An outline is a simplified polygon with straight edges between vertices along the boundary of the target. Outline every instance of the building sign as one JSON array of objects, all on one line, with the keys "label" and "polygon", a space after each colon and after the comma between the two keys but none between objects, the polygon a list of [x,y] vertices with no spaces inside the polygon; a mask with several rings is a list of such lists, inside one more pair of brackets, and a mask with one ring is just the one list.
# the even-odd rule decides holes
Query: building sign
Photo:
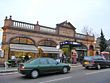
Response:
[{"label": "building sign", "polygon": [[81,44],[76,42],[70,41],[63,41],[65,42],[60,42],[60,45],[68,44],[79,45]]}]

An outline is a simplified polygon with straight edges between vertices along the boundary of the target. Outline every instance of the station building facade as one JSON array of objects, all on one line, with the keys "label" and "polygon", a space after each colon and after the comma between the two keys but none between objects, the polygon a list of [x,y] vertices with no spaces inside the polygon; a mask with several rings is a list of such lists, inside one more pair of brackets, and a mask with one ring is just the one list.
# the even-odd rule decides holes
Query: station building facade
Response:
[{"label": "station building facade", "polygon": [[41,26],[37,20],[37,22],[36,24],[26,23],[28,22],[23,22],[15,20],[12,19],[12,16],[8,17],[10,18],[6,17],[4,21],[4,26],[2,27],[3,31],[2,44],[2,49],[4,52],[4,56],[2,57],[0,57],[0,63],[2,63],[6,61],[12,57],[13,55],[16,57],[24,57],[27,55],[32,58],[40,57],[45,56],[53,57],[56,58],[56,57],[61,50],[64,50],[62,51],[68,55],[66,56],[71,56],[71,51],[74,47],[75,48],[79,55],[83,53],[85,55],[94,55],[95,49],[94,51],[95,47],[94,41],[95,43],[95,39],[94,35],[84,34],[78,33],[76,32],[76,28],[69,22],[65,21],[61,23],[56,24],[56,27],[54,28],[42,25]]}]

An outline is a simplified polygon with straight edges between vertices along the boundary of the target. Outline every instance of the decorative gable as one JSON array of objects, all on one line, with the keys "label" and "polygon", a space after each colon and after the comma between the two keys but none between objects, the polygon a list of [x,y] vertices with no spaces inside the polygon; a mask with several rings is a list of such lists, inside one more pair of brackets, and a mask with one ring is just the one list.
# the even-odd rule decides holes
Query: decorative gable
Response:
[{"label": "decorative gable", "polygon": [[65,21],[59,24],[57,24],[57,26],[62,27],[69,28],[75,30],[76,28],[69,22]]},{"label": "decorative gable", "polygon": [[69,36],[74,37],[75,35],[75,30],[76,28],[69,22],[65,21],[59,24],[57,24],[57,30],[59,35]]}]

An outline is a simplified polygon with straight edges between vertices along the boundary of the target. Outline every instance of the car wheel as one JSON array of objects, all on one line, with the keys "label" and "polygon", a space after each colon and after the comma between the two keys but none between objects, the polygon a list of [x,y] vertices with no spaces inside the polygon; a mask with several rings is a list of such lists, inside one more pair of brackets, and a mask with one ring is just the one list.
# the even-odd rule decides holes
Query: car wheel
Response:
[{"label": "car wheel", "polygon": [[39,72],[37,70],[33,70],[31,73],[31,77],[35,79],[36,78],[39,76]]},{"label": "car wheel", "polygon": [[62,72],[63,73],[67,73],[68,71],[67,67],[63,67]]},{"label": "car wheel", "polygon": [[99,71],[101,68],[101,67],[98,63],[97,68]]},{"label": "car wheel", "polygon": [[85,69],[89,69],[89,67],[85,67]]}]

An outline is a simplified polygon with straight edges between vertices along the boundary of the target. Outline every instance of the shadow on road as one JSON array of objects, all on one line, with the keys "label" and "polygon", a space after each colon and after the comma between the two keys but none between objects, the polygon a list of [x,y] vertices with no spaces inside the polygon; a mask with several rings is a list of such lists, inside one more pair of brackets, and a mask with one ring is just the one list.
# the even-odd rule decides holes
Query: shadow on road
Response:
[{"label": "shadow on road", "polygon": [[[39,75],[38,79],[39,78],[43,78],[53,76],[59,76],[64,74],[61,73],[53,73],[51,74],[47,74]],[[32,79],[30,76],[20,76],[20,79],[26,80],[29,79],[27,80]],[[70,73],[69,71],[67,74]],[[36,79],[37,79],[37,78],[36,77]]]}]

